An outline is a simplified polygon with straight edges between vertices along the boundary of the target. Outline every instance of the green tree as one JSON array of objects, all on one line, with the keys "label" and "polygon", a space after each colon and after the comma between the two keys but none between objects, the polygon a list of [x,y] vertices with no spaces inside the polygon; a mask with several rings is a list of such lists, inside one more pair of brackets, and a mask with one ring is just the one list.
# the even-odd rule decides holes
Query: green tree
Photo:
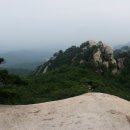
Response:
[{"label": "green tree", "polygon": [[0,58],[0,64],[4,62],[4,58]]}]

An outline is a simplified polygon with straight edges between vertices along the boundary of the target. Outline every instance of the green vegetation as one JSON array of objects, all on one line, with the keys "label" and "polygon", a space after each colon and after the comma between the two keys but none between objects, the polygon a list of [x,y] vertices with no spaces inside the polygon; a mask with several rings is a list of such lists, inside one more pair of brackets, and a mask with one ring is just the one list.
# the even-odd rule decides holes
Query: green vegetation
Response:
[{"label": "green vegetation", "polygon": [[17,76],[23,77],[31,75],[33,70],[26,69],[22,68],[6,68],[9,73],[12,74],[19,75]]},{"label": "green vegetation", "polygon": [[[5,70],[0,70],[0,104],[28,104],[44,102],[56,100],[63,99],[75,96],[89,92],[99,92],[106,93],[118,96],[125,99],[130,100],[130,59],[130,53],[125,53],[125,67],[123,71],[120,75],[112,75],[109,71],[104,69],[103,73],[99,73],[97,68],[96,67],[92,62],[81,64],[69,64],[71,57],[75,51],[79,51],[79,48],[72,47],[67,50],[66,49],[66,54],[63,54],[61,50],[59,57],[58,55],[59,60],[55,61],[52,68],[45,74],[42,74],[29,76],[25,78],[21,78],[15,75],[10,74]],[[86,52],[86,57],[88,54],[88,52]],[[123,55],[119,56],[120,57]]]},{"label": "green vegetation", "polygon": [[2,58],[0,58],[0,64],[4,62],[4,59]]},{"label": "green vegetation", "polygon": [[105,73],[102,75],[97,74],[94,70],[94,68],[90,68],[86,65],[74,66],[65,65],[47,73],[47,74],[35,76],[32,76],[28,78],[28,85],[23,84],[19,85],[8,85],[8,84],[4,87],[0,87],[0,103],[5,104],[27,104],[43,102],[57,100],[71,97],[85,93],[90,92],[101,92],[116,95],[125,99],[130,100],[130,73],[127,77],[119,76],[106,75]]},{"label": "green vegetation", "polygon": [[18,76],[17,75],[9,74],[7,70],[0,70],[0,82],[1,86],[6,87],[6,85],[15,85],[13,84],[17,85],[21,85],[26,84],[26,81],[22,79]]}]

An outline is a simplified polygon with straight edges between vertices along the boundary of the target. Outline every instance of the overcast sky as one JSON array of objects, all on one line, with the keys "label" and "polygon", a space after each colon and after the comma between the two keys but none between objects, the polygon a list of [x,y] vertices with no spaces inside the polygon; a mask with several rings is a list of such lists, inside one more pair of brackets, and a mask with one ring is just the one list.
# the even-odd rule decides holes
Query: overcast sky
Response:
[{"label": "overcast sky", "polygon": [[77,45],[87,40],[101,40],[107,42],[111,44],[121,44],[130,41],[130,0],[0,0],[0,50],[27,49],[35,49],[62,48],[66,48],[73,44]]}]

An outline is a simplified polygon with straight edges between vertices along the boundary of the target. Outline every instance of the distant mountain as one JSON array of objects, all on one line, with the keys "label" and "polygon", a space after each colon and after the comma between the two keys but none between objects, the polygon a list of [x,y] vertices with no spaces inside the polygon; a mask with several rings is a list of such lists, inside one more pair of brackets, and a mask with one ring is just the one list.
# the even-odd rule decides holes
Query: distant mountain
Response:
[{"label": "distant mountain", "polygon": [[28,76],[32,74],[32,71],[28,69],[18,68],[6,68],[7,70],[10,74],[14,74],[20,76]]},{"label": "distant mountain", "polygon": [[119,49],[120,49],[124,46],[130,46],[130,42],[124,44],[120,44],[113,47],[114,50]]},{"label": "distant mountain", "polygon": [[130,46],[130,42],[129,41],[126,45]]},{"label": "distant mountain", "polygon": [[126,45],[124,46],[123,46],[119,49],[114,50],[114,55],[116,56],[120,54],[129,52],[130,50],[130,46]]},{"label": "distant mountain", "polygon": [[4,58],[5,59],[5,63],[1,65],[1,67],[10,68],[18,68],[31,69],[31,70],[35,68],[36,66],[45,61],[51,56],[53,52],[52,53],[48,51],[37,51],[25,50],[21,50],[19,51],[14,51],[5,53],[1,53],[0,56]]},{"label": "distant mountain", "polygon": [[115,45],[113,48],[114,50],[119,49],[125,45],[121,44],[117,44],[119,45]]},{"label": "distant mountain", "polygon": [[[16,69],[21,68],[30,70],[34,70],[37,66],[45,62],[39,62],[41,61],[37,62],[31,62],[18,64],[11,65],[8,67],[6,68],[10,68],[14,69],[15,68]],[[45,59],[45,61],[46,61],[46,60]]]}]

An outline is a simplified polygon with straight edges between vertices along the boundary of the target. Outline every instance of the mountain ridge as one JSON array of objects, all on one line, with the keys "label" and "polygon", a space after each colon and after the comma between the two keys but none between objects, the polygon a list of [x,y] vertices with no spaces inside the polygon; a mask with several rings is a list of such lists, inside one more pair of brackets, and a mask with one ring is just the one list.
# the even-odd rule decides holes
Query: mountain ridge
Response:
[{"label": "mountain ridge", "polygon": [[[103,66],[107,68],[107,69],[111,69],[111,72],[114,74],[122,73],[121,72],[124,67],[123,62],[124,62],[124,58],[121,57],[117,59],[114,56],[114,52],[115,52],[112,48],[112,47],[105,43],[101,41],[97,42],[92,40],[90,41],[89,41],[82,43],[79,47],[73,46],[65,50],[64,53],[61,49],[59,52],[54,53],[54,55],[46,62],[42,65],[41,65],[37,68],[35,73],[37,74],[40,73],[45,73],[49,70],[53,69],[59,66],[66,64],[70,65],[73,64],[77,64],[92,63],[96,65],[94,66],[100,67],[98,66]],[[99,70],[102,71],[104,70]],[[66,60],[63,60],[64,59]]]}]

